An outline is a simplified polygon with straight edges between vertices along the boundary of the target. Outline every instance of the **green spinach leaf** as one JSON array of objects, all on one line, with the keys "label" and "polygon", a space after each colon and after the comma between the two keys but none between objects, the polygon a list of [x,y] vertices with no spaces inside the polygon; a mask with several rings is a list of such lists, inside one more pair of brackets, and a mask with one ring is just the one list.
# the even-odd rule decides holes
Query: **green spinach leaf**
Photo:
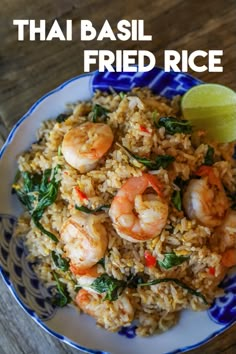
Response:
[{"label": "green spinach leaf", "polygon": [[152,160],[140,157],[132,154],[132,155],[136,160],[140,162],[150,170],[157,170],[161,168],[161,167],[165,169],[176,159],[173,156],[169,155],[163,155],[157,156]]},{"label": "green spinach leaf", "polygon": [[181,120],[174,117],[161,117],[157,123],[156,125],[158,128],[163,127],[165,127],[166,132],[169,134],[173,135],[177,133],[179,133],[190,134],[192,131],[192,127],[189,121],[185,120]]},{"label": "green spinach leaf", "polygon": [[130,288],[137,288],[137,286],[143,283],[144,283],[144,275],[142,274],[136,274],[131,276],[130,276],[127,281],[127,287]]},{"label": "green spinach leaf", "polygon": [[91,283],[91,288],[100,293],[106,293],[104,300],[114,301],[118,299],[118,297],[126,286],[126,282],[121,280],[118,280],[113,277],[105,273],[101,275],[101,276],[94,280],[92,284]]},{"label": "green spinach leaf", "polygon": [[48,236],[57,243],[58,241],[57,237],[43,227],[39,220],[40,220],[46,208],[53,203],[54,203],[57,197],[59,186],[59,182],[56,178],[59,167],[58,165],[55,169],[46,169],[42,175],[36,174],[31,174],[28,172],[23,172],[22,174],[23,184],[22,188],[14,188],[20,201],[24,204],[31,215],[34,223],[40,230],[42,232]]},{"label": "green spinach leaf", "polygon": [[165,282],[173,282],[177,285],[186,290],[191,294],[198,297],[202,299],[205,304],[208,305],[208,303],[205,297],[202,293],[197,291],[186,285],[186,284],[179,280],[175,278],[161,278],[163,279],[158,279],[150,281],[146,283],[139,284],[139,286],[150,286]]},{"label": "green spinach leaf", "polygon": [[30,212],[34,207],[34,201],[36,200],[38,192],[39,192],[39,187],[40,175],[36,174],[31,174],[28,172],[22,172],[21,176],[23,181],[23,185],[22,188],[16,188],[13,184],[13,187],[19,199],[26,207]]},{"label": "green spinach leaf", "polygon": [[52,233],[46,229],[44,227],[40,222],[38,219],[33,218],[33,221],[35,225],[41,232],[45,234],[56,243],[59,242],[58,238]]},{"label": "green spinach leaf", "polygon": [[154,157],[155,158],[151,160],[151,159],[144,158],[134,154],[128,149],[125,147],[123,147],[131,156],[139,162],[146,166],[148,170],[156,170],[161,168],[161,167],[165,169],[166,168],[176,159],[173,156],[169,155],[161,155]]},{"label": "green spinach leaf", "polygon": [[214,161],[214,148],[208,145],[208,149],[206,155],[205,154],[205,159],[203,164],[206,165],[210,166],[213,165]]},{"label": "green spinach leaf", "polygon": [[53,272],[53,277],[57,284],[57,289],[58,293],[51,299],[52,304],[56,306],[63,307],[67,305],[71,300],[67,289],[65,284],[60,281],[59,278],[58,274],[55,272]]},{"label": "green spinach leaf", "polygon": [[178,211],[181,211],[182,209],[182,193],[183,189],[186,184],[186,181],[183,180],[179,177],[177,177],[173,183],[179,187],[179,190],[174,190],[172,196],[171,200],[173,204]]},{"label": "green spinach leaf", "polygon": [[39,190],[38,203],[36,207],[33,211],[31,216],[39,220],[42,216],[45,209],[49,206],[54,203],[57,197],[59,185],[59,181],[56,180],[56,175],[58,171],[58,167],[54,168],[56,169],[46,169],[43,174],[41,184]]},{"label": "green spinach leaf", "polygon": [[107,115],[110,111],[104,107],[98,104],[95,104],[92,109],[92,120],[95,124],[98,120],[98,118],[102,118],[99,120],[106,121],[107,119]]},{"label": "green spinach leaf", "polygon": [[158,261],[158,263],[162,268],[169,269],[173,267],[181,264],[189,258],[189,256],[178,256],[173,252],[171,253],[166,253],[163,261]]},{"label": "green spinach leaf", "polygon": [[51,253],[53,261],[56,266],[57,267],[63,271],[63,272],[68,271],[69,267],[69,260],[63,257],[58,253],[56,251],[52,251]]},{"label": "green spinach leaf", "polygon": [[174,190],[173,194],[172,195],[171,200],[177,210],[180,211],[182,210],[182,206],[181,193],[179,190]]}]

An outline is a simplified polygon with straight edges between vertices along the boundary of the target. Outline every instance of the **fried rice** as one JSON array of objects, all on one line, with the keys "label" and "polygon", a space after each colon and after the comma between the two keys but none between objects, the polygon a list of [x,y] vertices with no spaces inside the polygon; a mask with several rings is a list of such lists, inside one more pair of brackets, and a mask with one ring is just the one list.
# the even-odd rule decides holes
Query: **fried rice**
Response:
[{"label": "fried rice", "polygon": [[[62,226],[70,216],[80,212],[75,207],[85,207],[91,210],[111,204],[118,191],[129,178],[141,176],[145,171],[157,176],[163,187],[162,193],[169,206],[168,218],[165,227],[159,235],[146,242],[129,242],[117,234],[108,213],[109,207],[95,213],[106,228],[108,239],[108,246],[102,261],[96,266],[99,276],[104,274],[125,284],[117,293],[117,299],[104,299],[106,294],[102,293],[90,292],[87,313],[94,314],[97,324],[110,331],[117,331],[123,326],[130,325],[134,320],[137,326],[136,333],[141,336],[145,336],[168,329],[177,323],[181,310],[188,309],[195,311],[205,310],[222,291],[218,286],[226,273],[226,268],[221,264],[222,252],[222,245],[214,235],[214,228],[201,225],[196,219],[190,220],[182,209],[178,210],[173,202],[173,192],[177,190],[176,178],[180,178],[186,183],[193,177],[196,170],[204,163],[209,146],[214,148],[214,166],[222,183],[229,194],[234,194],[236,190],[235,183],[236,167],[232,157],[234,144],[219,144],[207,141],[202,132],[168,134],[164,127],[157,127],[155,123],[161,117],[176,117],[182,119],[179,106],[180,98],[176,97],[171,101],[153,94],[150,90],[136,88],[126,94],[97,92],[90,101],[69,105],[65,118],[44,121],[37,134],[37,140],[28,151],[19,156],[18,163],[21,177],[14,186],[16,191],[21,189],[23,184],[22,174],[26,172],[32,175],[42,175],[44,170],[59,167],[55,177],[59,184],[56,200],[45,209],[40,221],[41,225],[60,241],[56,243],[37,227],[27,210],[18,220],[16,235],[23,235],[28,251],[28,259],[35,264],[34,268],[40,279],[48,286],[54,285],[57,293],[58,282],[62,284],[73,305],[77,294],[81,290],[80,275],[73,273],[70,268],[65,271],[56,264],[52,254],[67,258],[60,237]],[[114,140],[110,149],[99,161],[95,168],[85,173],[80,173],[66,162],[61,151],[61,144],[66,133],[73,128],[93,118],[93,108],[96,104],[106,108],[106,122],[113,131]],[[147,158],[154,155],[171,155],[175,160],[166,167],[150,171],[135,156]],[[186,257],[183,262],[168,269],[160,266],[166,254]],[[140,282],[144,284],[157,279],[174,279],[178,281],[164,281],[153,285],[139,286]],[[148,266],[146,258],[147,251],[157,260],[155,266]],[[130,302],[127,312],[125,305],[121,312],[120,302],[125,298]],[[135,277],[139,277],[139,284],[128,286]],[[76,191],[76,186],[87,197],[83,199]],[[179,281],[187,287],[179,286]]]}]

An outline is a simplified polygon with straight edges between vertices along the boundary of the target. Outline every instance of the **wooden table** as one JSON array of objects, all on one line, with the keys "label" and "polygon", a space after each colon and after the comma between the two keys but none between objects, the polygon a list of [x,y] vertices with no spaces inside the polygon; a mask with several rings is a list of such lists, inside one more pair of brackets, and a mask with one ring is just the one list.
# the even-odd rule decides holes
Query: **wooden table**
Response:
[{"label": "wooden table", "polygon": [[[214,49],[224,49],[223,63],[224,73],[200,73],[195,76],[205,81],[222,83],[236,90],[235,73],[236,75],[235,46],[236,22],[236,7],[235,0],[155,0],[129,0],[123,1],[87,0],[59,0],[55,1],[45,0],[36,1],[26,0],[0,0],[1,9],[0,34],[1,41],[0,60],[0,143],[5,139],[7,134],[14,124],[38,98],[64,81],[83,72],[83,49],[90,49],[144,49],[152,51],[156,56],[158,65],[163,66],[163,49],[170,49],[179,50],[186,49],[192,51],[199,49],[205,50]],[[0,354],[63,354],[78,353],[78,351],[69,347],[48,335],[30,319],[16,303],[0,279],[1,304],[0,309]],[[145,33],[153,35],[153,42],[125,42],[95,41],[81,43],[80,38],[80,19],[90,19],[98,30],[107,18],[114,29],[119,19],[145,19]],[[56,17],[62,25],[68,19],[73,19],[73,42],[60,42],[56,40],[51,42],[28,41],[18,42],[16,28],[12,24],[13,19],[46,19],[50,25]],[[230,329],[199,349],[192,350],[191,354],[215,354],[219,353],[232,354],[236,352],[235,326]]]}]

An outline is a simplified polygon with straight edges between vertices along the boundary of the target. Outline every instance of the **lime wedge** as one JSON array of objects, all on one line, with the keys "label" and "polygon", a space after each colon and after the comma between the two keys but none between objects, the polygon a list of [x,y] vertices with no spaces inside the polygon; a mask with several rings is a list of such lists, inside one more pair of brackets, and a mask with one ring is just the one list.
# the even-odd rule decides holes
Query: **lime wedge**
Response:
[{"label": "lime wedge", "polygon": [[187,91],[183,97],[181,103],[181,107],[184,118],[188,120],[192,123],[194,130],[203,129],[207,131],[207,137],[218,141],[219,142],[228,142],[236,140],[236,93],[227,87],[217,84],[203,84],[194,87]]}]

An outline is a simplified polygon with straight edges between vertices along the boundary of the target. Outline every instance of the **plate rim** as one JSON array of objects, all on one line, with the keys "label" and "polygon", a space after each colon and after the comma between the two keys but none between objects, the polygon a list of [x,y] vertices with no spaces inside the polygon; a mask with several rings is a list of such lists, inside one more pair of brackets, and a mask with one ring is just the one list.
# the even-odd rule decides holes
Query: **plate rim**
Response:
[{"label": "plate rim", "polygon": [[[38,316],[34,311],[29,309],[19,297],[11,281],[5,272],[0,263],[0,273],[5,284],[16,301],[25,312],[28,315],[42,328],[49,334],[72,347],[91,354],[111,354],[113,353],[97,349],[92,349],[84,347],[65,336],[49,328]],[[0,150],[0,161],[4,155],[6,149],[11,143],[19,127],[35,110],[46,98],[58,92],[71,83],[75,81],[84,77],[90,77],[90,85],[91,83],[91,79],[96,76],[100,72],[98,70],[86,73],[75,76],[59,85],[54,89],[46,93],[36,101],[20,119],[15,123],[8,136],[5,142]],[[190,346],[184,347],[179,348],[172,351],[163,353],[164,354],[172,354],[183,353],[192,349],[197,348],[207,343],[216,337],[224,332],[235,324],[236,320],[228,324],[215,331],[201,341],[194,344]],[[188,77],[198,81],[204,84],[202,81],[187,73],[181,73]],[[1,213],[1,215],[9,216],[14,217],[14,216],[7,214]],[[165,70],[160,67],[154,67],[163,71]],[[173,74],[177,74],[174,71]]]}]

